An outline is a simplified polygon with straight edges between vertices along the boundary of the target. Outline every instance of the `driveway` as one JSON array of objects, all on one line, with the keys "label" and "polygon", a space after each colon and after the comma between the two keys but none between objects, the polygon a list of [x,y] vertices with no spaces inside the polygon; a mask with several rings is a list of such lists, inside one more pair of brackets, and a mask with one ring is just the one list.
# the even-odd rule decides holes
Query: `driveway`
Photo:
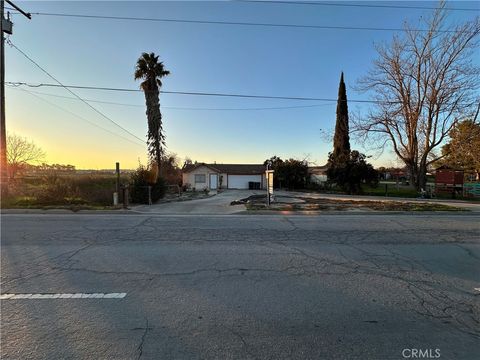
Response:
[{"label": "driveway", "polygon": [[238,200],[256,194],[264,194],[266,190],[226,190],[211,197],[200,199],[157,204],[151,205],[141,205],[132,207],[132,211],[140,213],[165,214],[170,214],[174,215],[183,214],[203,214],[207,215],[232,214],[244,211],[246,206],[242,205],[229,205],[234,200]]}]

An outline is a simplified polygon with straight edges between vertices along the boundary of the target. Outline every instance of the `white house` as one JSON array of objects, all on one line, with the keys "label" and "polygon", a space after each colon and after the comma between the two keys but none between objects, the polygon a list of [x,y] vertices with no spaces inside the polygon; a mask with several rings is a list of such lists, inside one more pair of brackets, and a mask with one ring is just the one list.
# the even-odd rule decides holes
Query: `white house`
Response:
[{"label": "white house", "polygon": [[198,163],[186,165],[182,171],[182,175],[183,185],[196,190],[213,189],[266,189],[265,165],[259,164],[213,164]]},{"label": "white house", "polygon": [[320,184],[324,183],[328,180],[327,177],[327,172],[328,166],[327,164],[323,166],[316,166],[310,167],[308,168],[310,176],[310,181],[313,183]]}]

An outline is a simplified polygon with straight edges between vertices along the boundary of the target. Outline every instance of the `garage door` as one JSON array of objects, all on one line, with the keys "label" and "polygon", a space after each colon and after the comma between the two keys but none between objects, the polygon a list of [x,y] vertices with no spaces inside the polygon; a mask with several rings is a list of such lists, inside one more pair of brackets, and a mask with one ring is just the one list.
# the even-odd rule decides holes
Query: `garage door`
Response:
[{"label": "garage door", "polygon": [[262,175],[228,175],[228,188],[231,189],[248,189],[249,187],[249,182],[257,182],[261,183],[262,179]]}]

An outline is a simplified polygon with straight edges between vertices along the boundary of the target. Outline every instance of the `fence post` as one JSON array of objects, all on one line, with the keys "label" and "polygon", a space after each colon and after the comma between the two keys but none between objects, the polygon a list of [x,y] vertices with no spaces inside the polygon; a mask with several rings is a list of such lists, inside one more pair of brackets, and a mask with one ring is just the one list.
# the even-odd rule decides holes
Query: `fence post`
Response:
[{"label": "fence post", "polygon": [[129,193],[128,189],[128,185],[125,185],[123,188],[123,206],[125,209],[128,208],[129,202],[128,204]]},{"label": "fence post", "polygon": [[113,195],[113,205],[116,206],[117,206],[119,202],[120,190],[120,171],[119,162],[116,162],[116,171],[115,169],[116,177],[116,182],[115,191]]},{"label": "fence post", "polygon": [[385,187],[385,197],[388,197],[388,185],[386,182]]},{"label": "fence post", "polygon": [[119,193],[120,191],[120,166],[119,162],[116,162],[116,192]]}]

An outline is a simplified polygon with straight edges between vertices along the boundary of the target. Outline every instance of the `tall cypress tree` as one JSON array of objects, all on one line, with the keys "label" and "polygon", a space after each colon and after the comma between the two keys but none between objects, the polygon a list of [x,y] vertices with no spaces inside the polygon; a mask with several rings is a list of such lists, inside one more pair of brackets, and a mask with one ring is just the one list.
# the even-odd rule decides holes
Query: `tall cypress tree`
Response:
[{"label": "tall cypress tree", "polygon": [[334,150],[329,155],[327,174],[329,183],[334,184],[350,194],[357,194],[362,192],[362,183],[366,183],[375,187],[378,183],[378,173],[374,170],[373,166],[366,161],[366,156],[356,151],[351,151],[349,140],[349,128],[348,111],[346,89],[342,72],[340,80],[337,104],[335,133],[334,138]]},{"label": "tall cypress tree", "polygon": [[343,73],[342,71],[339,87],[337,104],[336,117],[336,122],[334,140],[334,144],[333,157],[334,161],[339,162],[344,162],[348,159],[350,154],[349,131],[348,109],[347,100],[346,89],[344,81]]}]

